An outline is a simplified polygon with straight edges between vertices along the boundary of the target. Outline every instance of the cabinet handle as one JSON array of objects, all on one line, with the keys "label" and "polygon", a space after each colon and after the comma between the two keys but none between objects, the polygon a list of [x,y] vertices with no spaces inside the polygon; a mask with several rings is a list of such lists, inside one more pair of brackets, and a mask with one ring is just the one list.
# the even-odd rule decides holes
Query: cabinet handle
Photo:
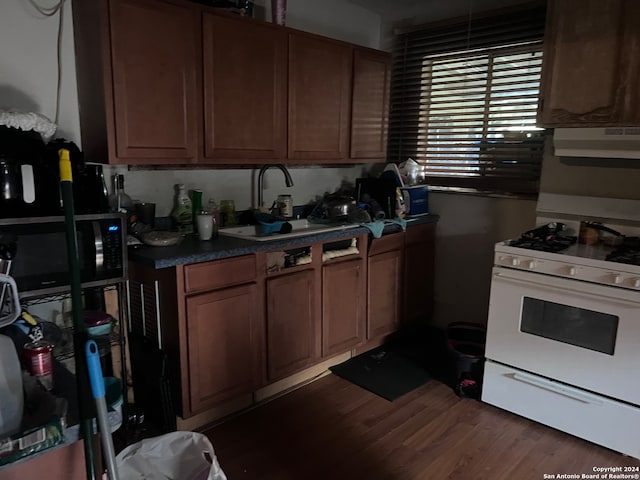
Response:
[{"label": "cabinet handle", "polygon": [[161,351],[163,347],[162,342],[162,337],[160,317],[160,313],[159,290],[159,280],[154,280],[154,286],[156,314],[157,332],[158,347]]}]

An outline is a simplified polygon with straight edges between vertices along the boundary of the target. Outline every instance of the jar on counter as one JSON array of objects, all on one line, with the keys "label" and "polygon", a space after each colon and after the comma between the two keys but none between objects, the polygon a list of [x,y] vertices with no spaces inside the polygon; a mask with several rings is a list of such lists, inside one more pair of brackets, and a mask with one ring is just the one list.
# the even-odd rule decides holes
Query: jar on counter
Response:
[{"label": "jar on counter", "polygon": [[278,196],[276,201],[276,205],[279,211],[280,216],[287,218],[293,218],[293,207],[292,196],[287,194],[283,194]]},{"label": "jar on counter", "polygon": [[226,227],[236,225],[236,217],[235,204],[233,200],[220,200],[220,213],[222,225]]}]

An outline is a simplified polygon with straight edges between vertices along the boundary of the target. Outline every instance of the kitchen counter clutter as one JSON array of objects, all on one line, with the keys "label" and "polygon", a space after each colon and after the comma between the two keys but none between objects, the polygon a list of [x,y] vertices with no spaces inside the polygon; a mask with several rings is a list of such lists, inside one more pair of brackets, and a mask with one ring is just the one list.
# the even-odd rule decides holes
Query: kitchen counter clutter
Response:
[{"label": "kitchen counter clutter", "polygon": [[[312,234],[308,236],[288,238],[266,242],[258,242],[230,237],[221,236],[210,241],[200,241],[196,235],[187,235],[179,245],[164,247],[143,247],[129,251],[129,260],[158,269],[227,258],[260,252],[275,250],[285,247],[293,247],[311,242],[321,242],[343,237],[345,234],[354,236],[368,233],[369,229],[363,226],[354,225],[353,228],[336,231]],[[407,219],[407,226],[438,222],[439,216],[430,214],[418,217]],[[383,234],[401,231],[401,227],[396,224],[386,224],[384,229]]]},{"label": "kitchen counter clutter", "polygon": [[[201,241],[194,235],[186,236],[180,244],[172,247],[142,247],[129,253],[129,302],[132,333],[152,340],[166,356],[167,367],[161,378],[153,379],[147,368],[132,360],[133,378],[146,377],[150,385],[169,385],[170,395],[160,392],[143,394],[151,404],[142,407],[157,410],[160,397],[161,418],[175,415],[178,429],[195,429],[309,380],[332,365],[380,345],[389,334],[416,321],[427,322],[433,305],[433,267],[436,215],[427,215],[408,220],[405,231],[397,222],[387,225],[379,239],[364,225],[267,241],[257,241],[221,236],[209,241]],[[131,359],[142,357],[132,352]]]}]

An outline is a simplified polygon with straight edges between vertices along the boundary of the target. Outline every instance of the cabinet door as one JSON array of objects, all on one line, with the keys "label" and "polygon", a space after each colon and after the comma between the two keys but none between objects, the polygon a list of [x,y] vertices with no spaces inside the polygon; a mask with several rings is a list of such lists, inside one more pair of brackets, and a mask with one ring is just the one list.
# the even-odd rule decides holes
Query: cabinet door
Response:
[{"label": "cabinet door", "polygon": [[315,278],[313,270],[306,270],[267,279],[266,285],[267,305],[267,353],[268,375],[270,382],[298,371],[311,364],[319,357],[319,349],[317,344],[319,337],[319,324],[317,317],[315,299],[317,294],[315,288]]},{"label": "cabinet door", "polygon": [[118,163],[181,163],[193,161],[196,155],[196,139],[200,37],[197,11],[186,4],[175,4],[161,1],[141,0],[113,0],[110,5],[111,58],[113,82],[113,116],[115,128],[115,149]]},{"label": "cabinet door", "polygon": [[216,16],[205,13],[203,19],[204,100],[205,114],[205,154],[206,158],[235,159],[237,163],[242,159],[280,159],[286,156],[287,37],[286,30],[239,19]]},{"label": "cabinet door", "polygon": [[402,269],[402,250],[394,250],[369,257],[368,262],[368,288],[367,297],[368,301],[367,312],[367,338],[370,339],[393,332],[398,328],[400,318]]},{"label": "cabinet door", "polygon": [[347,160],[348,152],[351,94],[351,47],[341,43],[305,34],[291,33],[289,37],[289,119],[288,158],[293,159],[312,159],[325,162],[338,162]]},{"label": "cabinet door", "polygon": [[434,264],[435,223],[411,226],[407,229],[405,239],[404,262],[404,280],[403,284],[404,300],[403,324],[410,324],[416,322],[426,323],[431,319],[433,308]]},{"label": "cabinet door", "polygon": [[359,344],[364,340],[366,319],[365,314],[365,296],[366,292],[365,279],[362,258],[323,266],[322,283],[322,354],[325,356],[342,353]]},{"label": "cabinet door", "polygon": [[623,34],[624,0],[614,0],[603,2],[599,0],[563,0],[548,3],[548,18],[545,37],[542,98],[540,103],[539,124],[551,126],[585,126],[612,125],[622,120],[624,97],[624,66],[625,38]]},{"label": "cabinet door", "polygon": [[263,333],[262,319],[258,307],[257,285],[249,284],[188,297],[186,301],[187,319],[188,372],[191,412],[195,413],[238,395],[254,391],[259,384],[261,376]]},{"label": "cabinet door", "polygon": [[388,116],[390,61],[390,55],[382,52],[376,52],[355,48],[354,53],[352,114],[351,127],[351,144],[350,157],[356,159],[367,159],[386,158],[387,124]]}]

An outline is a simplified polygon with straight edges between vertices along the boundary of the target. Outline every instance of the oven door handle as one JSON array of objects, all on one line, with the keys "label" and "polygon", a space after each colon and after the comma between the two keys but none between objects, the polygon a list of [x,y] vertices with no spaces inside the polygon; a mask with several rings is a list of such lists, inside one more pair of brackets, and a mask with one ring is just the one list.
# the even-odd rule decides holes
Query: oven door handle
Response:
[{"label": "oven door handle", "polygon": [[561,395],[583,403],[597,406],[601,406],[603,403],[601,399],[594,395],[591,395],[582,391],[548,380],[522,372],[517,372],[513,374],[513,379],[547,391]]}]

